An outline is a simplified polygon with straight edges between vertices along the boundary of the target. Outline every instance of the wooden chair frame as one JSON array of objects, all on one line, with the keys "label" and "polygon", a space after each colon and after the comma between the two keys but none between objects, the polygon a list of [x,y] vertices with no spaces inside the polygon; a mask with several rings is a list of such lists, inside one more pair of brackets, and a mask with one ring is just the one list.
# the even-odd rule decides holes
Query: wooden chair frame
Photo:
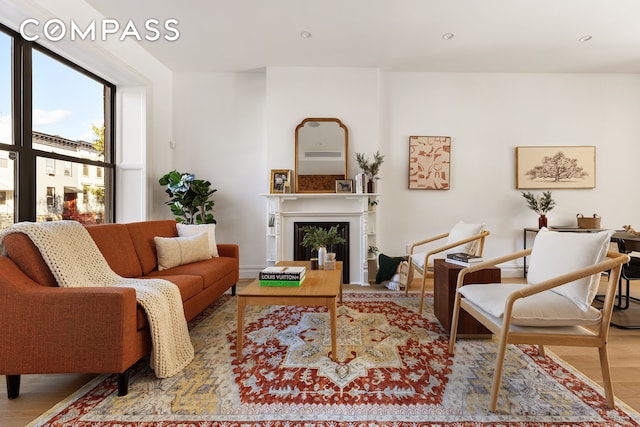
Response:
[{"label": "wooden chair frame", "polygon": [[411,257],[414,253],[415,248],[439,240],[447,238],[450,233],[446,233],[435,236],[413,243],[410,248],[408,274],[400,276],[402,281],[406,276],[405,291],[405,295],[407,295],[409,286],[413,278],[413,269],[422,274],[421,287],[421,296],[419,312],[421,314],[423,310],[426,284],[426,280],[429,276],[428,263],[432,256],[443,252],[458,246],[474,241],[479,240],[479,244],[475,254],[481,256],[484,249],[485,238],[491,234],[488,230],[484,230],[478,234],[465,239],[454,242],[444,246],[435,248],[429,251],[425,254],[424,265],[424,270],[418,266],[414,264]]},{"label": "wooden chair frame", "polygon": [[[621,266],[629,260],[629,255],[608,251],[605,261],[512,292],[506,300],[504,313],[501,318],[493,317],[465,300],[460,293],[456,291],[449,345],[449,353],[454,354],[460,309],[463,309],[494,333],[499,339],[489,406],[490,411],[496,411],[507,344],[534,344],[538,346],[539,354],[544,357],[544,345],[556,345],[594,347],[598,348],[606,400],[609,408],[615,408],[615,400],[609,365],[607,342],[613,308]],[[570,327],[537,327],[515,326],[511,324],[513,305],[518,299],[527,297],[591,275],[605,272],[610,269],[604,302],[601,310],[601,319],[599,323],[588,328],[580,326]],[[519,258],[531,255],[531,248],[516,253],[480,263],[460,271],[457,282],[457,290],[463,285],[464,276],[469,273]]]}]

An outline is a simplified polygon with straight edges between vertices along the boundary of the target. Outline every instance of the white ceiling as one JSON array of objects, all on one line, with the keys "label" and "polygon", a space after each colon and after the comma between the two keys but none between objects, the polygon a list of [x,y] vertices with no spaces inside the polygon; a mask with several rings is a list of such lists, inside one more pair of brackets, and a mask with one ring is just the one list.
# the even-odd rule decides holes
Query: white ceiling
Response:
[{"label": "white ceiling", "polygon": [[[146,19],[177,19],[180,36],[177,41],[140,41],[143,47],[174,71],[247,71],[274,66],[371,67],[394,71],[470,72],[601,73],[640,73],[640,0],[180,0],[85,0],[106,17],[115,18],[124,23],[132,19],[141,30]],[[592,41],[579,43],[578,38],[591,34]],[[303,30],[313,34],[307,40],[299,36]],[[452,33],[456,36],[449,40],[442,39],[443,33]]]}]

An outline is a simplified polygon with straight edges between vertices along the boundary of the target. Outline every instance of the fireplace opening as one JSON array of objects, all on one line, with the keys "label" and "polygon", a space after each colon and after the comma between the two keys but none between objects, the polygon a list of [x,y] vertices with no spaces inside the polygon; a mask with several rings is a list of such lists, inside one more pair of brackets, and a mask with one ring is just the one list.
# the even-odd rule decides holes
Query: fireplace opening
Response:
[{"label": "fireplace opening", "polygon": [[301,243],[305,234],[302,228],[309,226],[319,227],[327,230],[334,226],[338,225],[339,235],[345,239],[347,243],[335,245],[331,248],[326,248],[336,254],[336,260],[343,262],[343,283],[346,284],[350,283],[349,268],[349,222],[294,222],[294,240],[293,244],[294,252],[294,260],[299,261],[307,261],[312,257],[317,256],[317,251],[304,247]]}]

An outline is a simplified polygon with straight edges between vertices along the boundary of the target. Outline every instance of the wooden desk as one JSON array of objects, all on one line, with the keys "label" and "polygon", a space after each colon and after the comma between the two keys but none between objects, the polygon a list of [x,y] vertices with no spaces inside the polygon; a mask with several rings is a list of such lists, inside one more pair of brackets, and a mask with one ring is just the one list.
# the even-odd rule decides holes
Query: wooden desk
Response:
[{"label": "wooden desk", "polygon": [[311,270],[309,261],[281,261],[275,265],[280,266],[307,266],[306,278],[300,287],[276,287],[260,286],[259,280],[255,280],[243,289],[237,292],[238,315],[237,313],[237,361],[242,359],[244,315],[246,305],[289,305],[312,306],[326,306],[329,312],[330,320],[332,353],[331,357],[335,362],[337,355],[337,300],[339,294],[342,303],[342,261],[336,261],[336,270]]},{"label": "wooden desk", "polygon": [[[443,259],[434,259],[434,314],[448,333],[450,333],[454,302],[455,302],[456,287],[458,274],[464,267],[447,262]],[[492,332],[486,328],[465,311],[461,309],[458,327],[458,337],[477,335],[487,335],[491,336]],[[468,274],[464,278],[464,284],[475,284],[498,283],[501,281],[501,270],[497,267],[493,267]]]}]

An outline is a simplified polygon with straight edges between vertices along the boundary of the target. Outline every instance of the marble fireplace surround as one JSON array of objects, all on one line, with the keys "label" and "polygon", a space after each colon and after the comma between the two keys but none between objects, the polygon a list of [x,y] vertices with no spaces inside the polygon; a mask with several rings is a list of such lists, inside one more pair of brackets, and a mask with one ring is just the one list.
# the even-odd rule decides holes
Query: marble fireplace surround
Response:
[{"label": "marble fireplace surround", "polygon": [[273,227],[268,227],[267,236],[267,265],[272,265],[279,260],[292,260],[294,256],[294,223],[299,222],[349,222],[349,275],[351,283],[368,285],[367,256],[367,250],[370,236],[375,233],[375,216],[369,215],[368,206],[368,198],[375,198],[378,194],[334,193],[327,193],[305,194],[272,194],[264,195],[267,199],[267,218],[273,223]]}]

